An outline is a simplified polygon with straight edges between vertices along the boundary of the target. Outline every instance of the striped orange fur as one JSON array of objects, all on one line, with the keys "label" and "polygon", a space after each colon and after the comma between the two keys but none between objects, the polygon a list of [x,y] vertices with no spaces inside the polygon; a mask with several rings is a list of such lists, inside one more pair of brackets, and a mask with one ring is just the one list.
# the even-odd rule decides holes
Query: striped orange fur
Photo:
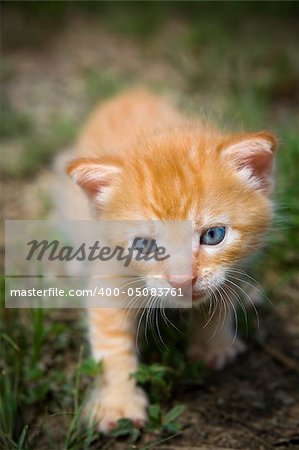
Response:
[{"label": "striped orange fur", "polygon": [[[117,220],[192,220],[194,234],[199,237],[193,256],[193,279],[194,305],[203,301],[199,293],[204,291],[204,301],[212,287],[224,285],[227,268],[231,268],[260,246],[263,234],[269,225],[272,214],[271,194],[273,161],[277,140],[270,132],[248,133],[223,133],[213,125],[195,120],[189,120],[162,98],[139,88],[123,94],[99,106],[84,127],[66,171],[82,189],[92,204],[94,214],[99,218]],[[135,421],[137,426],[142,426],[146,420],[147,399],[145,395],[135,384],[130,375],[136,368],[134,314],[126,312],[128,320],[123,321],[124,311],[117,309],[96,309],[89,311],[90,339],[93,354],[96,359],[103,359],[104,373],[90,403],[90,414],[98,422],[100,430],[107,432],[115,426],[119,418],[128,417]],[[218,304],[213,318],[207,327],[202,326],[198,311],[194,311],[189,354],[192,359],[199,357],[211,366],[219,368],[244,348],[238,340],[233,341],[228,317],[225,325],[215,333],[215,327],[221,312]],[[206,229],[221,225],[226,227],[227,236],[221,245],[208,248],[200,243],[200,237]],[[83,200],[75,189],[69,204],[74,205]],[[214,335],[210,343],[202,346],[209,333]]]}]

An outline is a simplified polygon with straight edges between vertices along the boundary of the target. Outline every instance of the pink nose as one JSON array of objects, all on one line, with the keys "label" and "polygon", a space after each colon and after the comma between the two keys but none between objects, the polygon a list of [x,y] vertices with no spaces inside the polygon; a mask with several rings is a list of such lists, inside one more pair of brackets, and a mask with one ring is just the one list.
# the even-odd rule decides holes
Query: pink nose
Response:
[{"label": "pink nose", "polygon": [[175,288],[180,288],[186,286],[191,283],[192,283],[195,277],[191,276],[169,276],[168,275],[167,280],[171,286],[172,286]]}]

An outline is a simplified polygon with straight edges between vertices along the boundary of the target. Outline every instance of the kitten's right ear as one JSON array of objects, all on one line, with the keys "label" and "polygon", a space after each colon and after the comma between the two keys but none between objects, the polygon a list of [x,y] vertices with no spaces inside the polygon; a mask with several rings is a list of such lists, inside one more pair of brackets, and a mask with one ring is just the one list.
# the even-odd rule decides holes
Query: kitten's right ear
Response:
[{"label": "kitten's right ear", "polygon": [[121,168],[119,162],[111,159],[107,160],[94,158],[80,158],[73,161],[67,166],[66,171],[72,178],[83,190],[87,194],[89,198],[93,200],[100,206],[104,205],[109,197],[113,186],[117,181],[121,172]]}]

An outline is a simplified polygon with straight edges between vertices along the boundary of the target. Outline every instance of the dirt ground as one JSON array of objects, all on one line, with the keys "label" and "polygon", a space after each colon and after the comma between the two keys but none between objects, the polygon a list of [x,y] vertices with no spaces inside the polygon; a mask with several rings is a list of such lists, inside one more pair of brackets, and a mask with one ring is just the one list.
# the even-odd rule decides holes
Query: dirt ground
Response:
[{"label": "dirt ground", "polygon": [[[188,407],[179,419],[183,430],[169,439],[163,436],[156,438],[161,442],[153,445],[153,437],[145,435],[134,445],[123,439],[110,443],[104,439],[92,443],[91,449],[113,448],[118,449],[138,448],[215,450],[226,449],[258,450],[299,448],[299,279],[297,274],[286,287],[276,287],[274,305],[268,305],[261,313],[261,324],[259,329],[254,329],[248,339],[248,351],[233,365],[220,372],[206,373],[203,382],[178,387],[172,398],[173,403],[183,403]],[[93,100],[86,100],[86,92],[82,80],[82,71],[95,66],[99,72],[108,68],[114,72],[120,71],[121,76],[130,78],[131,73],[145,82],[163,83],[166,78],[171,79],[170,88],[178,90],[183,84],[178,70],[174,70],[170,63],[166,63],[162,53],[157,52],[150,58],[152,46],[147,47],[147,52],[143,52],[128,39],[123,38],[121,63],[117,43],[114,37],[91,22],[84,22],[77,17],[45,47],[19,51],[11,50],[5,56],[5,63],[13,73],[13,77],[5,82],[6,93],[12,105],[16,105],[20,112],[30,113],[37,134],[43,132],[63,115],[76,124],[85,114],[89,104],[94,102],[94,91],[90,92]],[[54,181],[48,166],[36,170],[30,177],[6,177],[2,180],[4,207],[4,217],[12,219],[46,218],[51,208],[48,194]],[[22,136],[5,141],[4,149],[6,153],[5,162],[13,165],[18,151],[23,153]],[[170,38],[174,26],[183,27],[179,22],[164,29],[165,40]],[[275,274],[270,271],[266,276],[270,286]],[[47,448],[41,439],[38,449]],[[207,95],[206,104],[214,96]],[[74,322],[80,317],[74,312]]]}]

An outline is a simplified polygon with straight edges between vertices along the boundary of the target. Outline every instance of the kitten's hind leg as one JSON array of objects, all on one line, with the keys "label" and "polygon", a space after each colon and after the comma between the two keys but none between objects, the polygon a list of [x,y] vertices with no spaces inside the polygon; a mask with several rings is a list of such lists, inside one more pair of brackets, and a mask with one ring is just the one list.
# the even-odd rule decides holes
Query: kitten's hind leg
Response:
[{"label": "kitten's hind leg", "polygon": [[189,337],[189,346],[187,352],[187,356],[190,361],[201,361],[210,368],[219,370],[235,359],[238,354],[245,351],[245,345],[235,334],[232,324],[232,313],[231,308],[227,304],[225,309],[222,305],[217,305],[210,310],[205,305],[200,308],[194,308],[192,311],[190,336]]}]

